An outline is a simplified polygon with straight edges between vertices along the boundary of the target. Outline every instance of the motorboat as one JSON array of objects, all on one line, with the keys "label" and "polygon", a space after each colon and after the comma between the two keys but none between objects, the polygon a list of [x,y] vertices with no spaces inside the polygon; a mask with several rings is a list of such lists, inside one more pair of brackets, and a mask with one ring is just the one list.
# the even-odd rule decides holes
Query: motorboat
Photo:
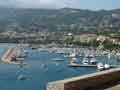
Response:
[{"label": "motorboat", "polygon": [[108,64],[98,63],[97,66],[98,70],[102,71],[103,70],[107,70],[111,68],[110,64]]},{"label": "motorboat", "polygon": [[95,56],[92,54],[90,54],[86,57],[89,58],[93,58]]},{"label": "motorboat", "polygon": [[76,59],[75,57],[71,59],[72,64],[73,63],[77,63],[77,57]]},{"label": "motorboat", "polygon": [[102,70],[104,70],[104,64],[102,63],[98,63],[97,65],[97,69],[101,71]]},{"label": "motorboat", "polygon": [[59,61],[57,62],[64,61],[64,59],[60,58],[54,58],[51,60],[55,61]]},{"label": "motorboat", "polygon": [[16,78],[19,80],[27,80],[28,78],[28,77],[24,75],[20,75]]},{"label": "motorboat", "polygon": [[119,62],[120,60],[120,53],[118,53],[120,52],[116,53],[116,57]]},{"label": "motorboat", "polygon": [[104,66],[105,70],[108,69],[110,69],[111,68],[109,64],[105,64]]},{"label": "motorboat", "polygon": [[70,53],[69,57],[72,58],[76,57],[76,53],[74,52],[72,53]]},{"label": "motorboat", "polygon": [[97,62],[96,58],[91,58],[90,63],[91,64],[95,64],[93,65],[97,64]]},{"label": "motorboat", "polygon": [[85,59],[84,57],[82,63],[86,65],[87,64],[89,64],[89,59],[85,57]]}]

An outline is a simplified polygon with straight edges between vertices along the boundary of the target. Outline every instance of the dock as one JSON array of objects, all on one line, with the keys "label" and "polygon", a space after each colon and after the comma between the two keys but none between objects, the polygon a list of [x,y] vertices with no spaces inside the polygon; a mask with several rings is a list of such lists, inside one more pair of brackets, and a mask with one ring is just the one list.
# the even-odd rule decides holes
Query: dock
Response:
[{"label": "dock", "polygon": [[97,65],[92,65],[88,64],[84,65],[86,64],[68,64],[69,67],[97,67]]},{"label": "dock", "polygon": [[[87,64],[80,64],[72,63],[67,65],[70,67],[95,67],[96,69],[97,65]],[[111,68],[116,68],[120,66],[117,65],[110,65]]]}]

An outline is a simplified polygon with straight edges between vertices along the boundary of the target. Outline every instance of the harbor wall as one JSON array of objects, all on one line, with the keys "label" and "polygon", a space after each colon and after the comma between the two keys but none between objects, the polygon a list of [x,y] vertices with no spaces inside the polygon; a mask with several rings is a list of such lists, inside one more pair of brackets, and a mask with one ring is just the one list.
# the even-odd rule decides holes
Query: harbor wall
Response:
[{"label": "harbor wall", "polygon": [[86,75],[78,77],[74,77],[69,79],[62,80],[48,83],[47,88],[47,90],[104,90],[100,88],[104,88],[102,87],[106,86],[110,84],[111,86],[111,84],[116,82],[120,80],[120,68],[116,68],[114,69],[104,71],[98,72],[91,74]]},{"label": "harbor wall", "polygon": [[11,63],[14,57],[15,58],[17,55],[18,50],[15,48],[9,48],[1,58],[2,61],[6,63]]},{"label": "harbor wall", "polygon": [[13,48],[9,48],[2,57],[1,60],[5,62],[10,62],[11,60],[11,56],[14,50]]}]

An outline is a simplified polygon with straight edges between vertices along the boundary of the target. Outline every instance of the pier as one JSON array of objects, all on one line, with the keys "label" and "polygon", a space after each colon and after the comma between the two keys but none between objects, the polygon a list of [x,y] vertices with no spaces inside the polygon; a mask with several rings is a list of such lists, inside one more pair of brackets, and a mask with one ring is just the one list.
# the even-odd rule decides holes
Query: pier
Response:
[{"label": "pier", "polygon": [[84,65],[86,64],[68,64],[69,67],[97,67],[97,65],[92,65],[88,64]]},{"label": "pier", "polygon": [[[119,82],[120,78],[120,68],[116,68],[108,70],[104,71],[98,72],[95,73],[82,76],[75,77],[68,79],[58,81],[50,82],[47,84],[47,90],[107,90]],[[120,90],[120,87],[119,89],[115,89],[114,90]],[[111,90],[113,90],[113,89],[110,89]]]},{"label": "pier", "polygon": [[[95,67],[96,68],[98,66],[96,65],[92,64],[94,65],[90,64],[81,64],[71,63],[73,64],[68,64],[69,67]],[[120,66],[117,65],[110,65],[111,68],[116,68]]]}]

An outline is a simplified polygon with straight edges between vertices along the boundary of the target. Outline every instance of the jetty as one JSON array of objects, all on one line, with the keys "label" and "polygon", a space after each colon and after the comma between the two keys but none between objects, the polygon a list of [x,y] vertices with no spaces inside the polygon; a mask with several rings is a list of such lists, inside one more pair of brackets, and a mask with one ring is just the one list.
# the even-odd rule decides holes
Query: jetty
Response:
[{"label": "jetty", "polygon": [[69,67],[97,67],[97,65],[85,64],[78,64],[72,63],[74,64],[68,64]]},{"label": "jetty", "polygon": [[[91,64],[81,64],[71,63],[67,65],[70,67],[95,67],[96,69],[97,65]],[[111,68],[116,68],[120,66],[117,65],[110,65]]]},{"label": "jetty", "polygon": [[20,53],[20,49],[16,48],[9,48],[2,57],[1,60],[6,63],[11,64],[18,64],[16,59],[19,55]]}]

